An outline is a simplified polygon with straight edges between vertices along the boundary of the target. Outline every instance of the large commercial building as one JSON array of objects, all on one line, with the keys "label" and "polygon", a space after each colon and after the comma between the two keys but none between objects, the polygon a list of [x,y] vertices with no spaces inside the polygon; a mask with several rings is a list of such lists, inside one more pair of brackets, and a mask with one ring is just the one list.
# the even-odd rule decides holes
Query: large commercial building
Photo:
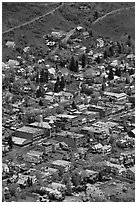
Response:
[{"label": "large commercial building", "polygon": [[44,135],[45,137],[49,137],[51,134],[51,125],[50,127],[49,123],[45,122],[41,121],[43,122],[35,122],[28,125],[31,127],[38,128],[44,130]]},{"label": "large commercial building", "polygon": [[97,105],[90,105],[88,108],[89,111],[98,112],[99,113],[99,117],[101,118],[106,117],[112,114],[112,108],[99,106]]},{"label": "large commercial building", "polygon": [[126,100],[127,99],[127,95],[124,93],[116,93],[108,92],[104,92],[104,96],[110,98],[114,99],[116,101]]},{"label": "large commercial building", "polygon": [[31,127],[27,126],[23,126],[23,127],[16,130],[15,132],[15,136],[17,137],[24,138],[30,140],[34,143],[35,143],[43,138],[44,134],[44,130],[42,129]]},{"label": "large commercial building", "polygon": [[64,172],[66,172],[70,170],[71,168],[71,162],[63,160],[56,160],[51,162],[51,167],[55,168]]}]

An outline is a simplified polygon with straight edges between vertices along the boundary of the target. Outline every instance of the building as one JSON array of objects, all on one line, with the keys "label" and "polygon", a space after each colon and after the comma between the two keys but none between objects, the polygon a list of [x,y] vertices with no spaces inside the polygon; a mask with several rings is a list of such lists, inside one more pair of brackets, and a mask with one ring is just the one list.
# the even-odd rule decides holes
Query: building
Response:
[{"label": "building", "polygon": [[44,130],[37,128],[27,126],[23,126],[23,127],[16,130],[15,133],[15,137],[18,137],[30,140],[34,143],[36,143],[44,137]]},{"label": "building", "polygon": [[41,121],[43,122],[35,122],[28,125],[31,127],[38,128],[44,130],[44,136],[46,137],[50,137],[51,135],[51,129],[52,127],[48,124],[50,123],[45,122]]},{"label": "building", "polygon": [[88,109],[89,111],[98,112],[99,113],[99,117],[101,118],[109,116],[112,114],[112,108],[106,107],[95,105],[90,105],[89,107],[88,105]]},{"label": "building", "polygon": [[63,160],[56,160],[51,162],[51,167],[56,168],[59,170],[60,170],[64,172],[68,172],[71,168],[71,162]]},{"label": "building", "polygon": [[12,140],[14,143],[14,145],[20,146],[21,147],[28,146],[32,144],[32,140],[24,139],[26,138],[14,137],[13,135]]},{"label": "building", "polygon": [[127,95],[124,93],[116,93],[108,92],[104,92],[104,96],[110,98],[114,99],[116,101],[126,100],[127,99]]},{"label": "building", "polygon": [[25,161],[38,164],[39,163],[42,161],[43,152],[37,151],[31,151],[33,150],[30,151],[26,154],[23,155],[23,157]]},{"label": "building", "polygon": [[66,143],[67,145],[73,148],[76,148],[84,145],[85,143],[86,145],[87,140],[86,136],[83,134],[77,134],[73,132],[63,131],[59,133],[56,133],[55,138],[57,141]]},{"label": "building", "polygon": [[70,128],[72,127],[70,126],[75,126],[75,124],[78,124],[78,116],[76,115],[70,115],[64,114],[61,114],[57,115],[57,118],[55,124],[57,128],[62,128],[60,129],[66,130]]},{"label": "building", "polygon": [[53,146],[52,148],[52,143],[48,142],[44,142],[46,143],[42,143],[42,145],[44,148],[44,152],[47,154],[51,152],[52,152]]},{"label": "building", "polygon": [[105,145],[102,147],[103,153],[104,155],[109,154],[110,154],[112,149],[111,145]]},{"label": "building", "polygon": [[48,187],[53,189],[56,190],[60,191],[61,192],[65,193],[66,189],[66,185],[60,183],[52,182],[51,185],[50,183]]}]

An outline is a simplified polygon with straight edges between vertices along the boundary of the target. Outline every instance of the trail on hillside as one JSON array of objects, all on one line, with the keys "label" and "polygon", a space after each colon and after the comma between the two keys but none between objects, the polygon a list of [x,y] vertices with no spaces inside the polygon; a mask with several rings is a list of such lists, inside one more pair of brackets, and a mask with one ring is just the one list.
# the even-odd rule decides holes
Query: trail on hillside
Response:
[{"label": "trail on hillside", "polygon": [[42,18],[48,15],[52,14],[62,6],[65,4],[63,2],[62,4],[48,12],[47,13],[35,18],[34,19],[27,22],[19,25],[17,26],[15,26],[1,33],[4,34],[8,33],[18,28],[24,27],[25,26],[38,20],[41,18]]},{"label": "trail on hillside", "polygon": [[122,8],[115,10],[112,11],[107,13],[104,15],[100,17],[96,20],[93,22],[92,21],[92,25],[93,25],[102,20],[108,16],[114,14],[123,10],[127,10],[135,8],[135,6],[131,6],[133,7]]}]

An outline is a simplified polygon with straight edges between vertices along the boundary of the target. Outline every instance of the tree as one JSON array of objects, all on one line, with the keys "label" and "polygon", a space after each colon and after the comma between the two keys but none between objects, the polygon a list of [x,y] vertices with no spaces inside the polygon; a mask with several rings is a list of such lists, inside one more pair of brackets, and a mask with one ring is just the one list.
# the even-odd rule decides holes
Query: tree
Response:
[{"label": "tree", "polygon": [[58,106],[56,110],[57,115],[58,114],[62,114],[64,111],[64,110],[63,106]]},{"label": "tree", "polygon": [[8,140],[8,144],[11,150],[13,147],[13,145],[12,136],[9,136]]},{"label": "tree", "polygon": [[43,72],[43,82],[48,83],[48,72],[49,71],[45,70]]},{"label": "tree", "polygon": [[9,188],[9,189],[11,196],[16,196],[17,184],[16,183],[12,183]]},{"label": "tree", "polygon": [[80,183],[80,176],[78,171],[76,170],[75,169],[72,173],[72,182],[75,187],[77,187]]},{"label": "tree", "polygon": [[122,52],[122,48],[120,43],[118,41],[117,43],[118,53],[121,54]]},{"label": "tree", "polygon": [[92,37],[93,37],[93,33],[91,29],[89,32],[89,36]]},{"label": "tree", "polygon": [[82,67],[83,69],[86,65],[86,57],[84,53],[82,56]]},{"label": "tree", "polygon": [[95,11],[94,18],[94,20],[98,19],[98,13],[99,12]]},{"label": "tree", "polygon": [[63,90],[65,87],[65,80],[63,76],[61,77],[60,86],[60,91],[64,91]]},{"label": "tree", "polygon": [[131,67],[129,74],[130,75],[131,75],[135,74],[135,70],[132,68]]},{"label": "tree", "polygon": [[78,60],[76,60],[75,68],[75,72],[78,72]]},{"label": "tree", "polygon": [[73,109],[77,109],[76,103],[73,101],[72,103],[72,107]]},{"label": "tree", "polygon": [[108,78],[109,80],[113,80],[114,79],[113,72],[112,68],[111,67],[109,71]]},{"label": "tree", "polygon": [[119,77],[121,76],[121,72],[120,68],[116,67],[115,75]]},{"label": "tree", "polygon": [[67,190],[66,194],[69,196],[73,195],[72,194],[72,188],[70,182],[70,180],[66,185]]},{"label": "tree", "polygon": [[114,51],[112,46],[110,46],[109,49],[109,56],[112,57],[114,55]]},{"label": "tree", "polygon": [[36,91],[36,97],[38,98],[42,96],[41,88],[39,86],[38,89]]},{"label": "tree", "polygon": [[39,105],[42,106],[43,106],[42,98],[41,100],[40,98]]},{"label": "tree", "polygon": [[74,71],[75,67],[75,61],[73,55],[70,62],[69,69],[72,71]]},{"label": "tree", "polygon": [[57,93],[58,93],[60,89],[59,84],[57,81],[54,86],[54,92]]},{"label": "tree", "polygon": [[108,57],[106,49],[104,52],[104,59],[107,59]]},{"label": "tree", "polygon": [[99,55],[96,59],[96,61],[99,65],[100,63],[100,59]]}]

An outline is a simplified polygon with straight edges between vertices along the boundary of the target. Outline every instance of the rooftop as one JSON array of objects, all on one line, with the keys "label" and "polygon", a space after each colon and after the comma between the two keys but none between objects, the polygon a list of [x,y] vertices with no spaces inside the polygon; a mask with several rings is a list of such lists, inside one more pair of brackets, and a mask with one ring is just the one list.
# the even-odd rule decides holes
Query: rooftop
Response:
[{"label": "rooftop", "polygon": [[57,160],[50,162],[54,165],[63,166],[63,167],[67,166],[71,164],[71,162],[63,160]]},{"label": "rooftop", "polygon": [[42,133],[44,131],[38,128],[35,128],[27,126],[23,126],[22,128],[17,129],[17,131],[22,132],[28,133],[32,133],[33,134],[38,132]]}]

